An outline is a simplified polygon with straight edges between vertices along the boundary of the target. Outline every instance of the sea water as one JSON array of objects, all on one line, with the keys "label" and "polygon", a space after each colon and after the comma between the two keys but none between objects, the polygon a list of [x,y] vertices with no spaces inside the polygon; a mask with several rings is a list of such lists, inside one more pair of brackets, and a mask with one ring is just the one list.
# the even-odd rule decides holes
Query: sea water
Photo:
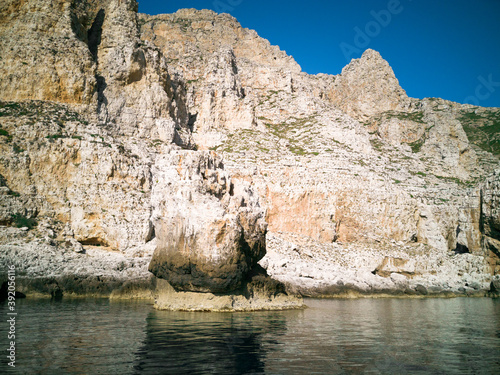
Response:
[{"label": "sea water", "polygon": [[9,331],[7,304],[0,305],[0,343],[3,354],[0,363],[0,373],[43,374],[500,374],[500,300],[481,298],[457,298],[453,299],[403,299],[305,300],[308,307],[304,310],[240,313],[199,313],[156,311],[151,304],[144,302],[111,301],[106,299],[16,300],[15,355],[15,369],[8,365]]}]

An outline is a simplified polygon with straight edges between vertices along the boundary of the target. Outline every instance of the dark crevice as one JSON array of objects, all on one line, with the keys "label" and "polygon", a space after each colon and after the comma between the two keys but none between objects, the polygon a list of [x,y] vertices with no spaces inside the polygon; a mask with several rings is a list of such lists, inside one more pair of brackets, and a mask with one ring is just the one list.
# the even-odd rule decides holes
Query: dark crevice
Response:
[{"label": "dark crevice", "polygon": [[491,254],[492,254],[498,258],[500,258],[500,249],[492,243],[490,241],[486,241],[487,247],[491,252]]},{"label": "dark crevice", "polygon": [[95,61],[97,62],[98,48],[101,42],[102,28],[104,22],[105,16],[104,9],[101,9],[97,14],[92,25],[88,31],[88,46],[91,53]]},{"label": "dark crevice", "polygon": [[150,220],[149,225],[148,233],[147,233],[145,241],[146,243],[151,241],[152,240],[156,237],[155,233],[155,229],[153,224]]},{"label": "dark crevice", "polygon": [[98,100],[98,113],[100,113],[102,109],[102,108],[104,104],[104,108],[106,108],[108,103],[107,100],[106,96],[104,94],[105,89],[107,86],[104,77],[100,76],[101,75],[96,75],[97,86]]},{"label": "dark crevice", "polygon": [[456,255],[457,254],[465,254],[470,253],[470,251],[468,247],[464,245],[457,243],[457,245],[454,251]]},{"label": "dark crevice", "polygon": [[144,53],[144,51],[140,49],[136,49],[132,54],[132,61],[135,63],[131,66],[138,66],[138,68],[132,69],[130,69],[127,84],[129,84],[140,81],[142,78],[144,74],[144,70],[146,65],[146,59]]},{"label": "dark crevice", "polygon": [[100,238],[94,237],[79,241],[82,245],[95,246],[100,246],[107,247],[108,245],[105,241]]},{"label": "dark crevice", "polygon": [[193,132],[194,126],[197,120],[198,114],[198,113],[193,114],[189,113],[188,116],[188,126],[191,132]]},{"label": "dark crevice", "polygon": [[484,190],[480,189],[480,200],[479,207],[480,211],[479,216],[479,227],[480,233],[484,234],[484,222],[483,203],[483,191]]},{"label": "dark crevice", "polygon": [[494,226],[497,225],[493,220],[488,220],[487,225],[488,223],[488,230],[486,234],[490,237],[496,240],[500,241],[500,231]]},{"label": "dark crevice", "polygon": [[74,34],[77,38],[87,44],[88,44],[87,35],[86,31],[84,27],[81,22],[75,14],[71,14],[71,27]]}]

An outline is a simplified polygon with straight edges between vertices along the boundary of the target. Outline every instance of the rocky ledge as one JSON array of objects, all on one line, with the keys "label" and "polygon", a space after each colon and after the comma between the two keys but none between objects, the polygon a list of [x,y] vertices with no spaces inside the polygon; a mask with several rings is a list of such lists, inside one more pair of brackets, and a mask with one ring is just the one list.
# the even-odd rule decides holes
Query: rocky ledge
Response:
[{"label": "rocky ledge", "polygon": [[242,287],[229,293],[203,293],[180,291],[175,290],[167,281],[158,279],[156,284],[155,307],[159,309],[168,310],[199,311],[216,311],[221,312],[296,309],[305,307],[299,294],[291,294],[281,282],[271,279],[267,274],[265,270],[257,268],[247,277]]}]

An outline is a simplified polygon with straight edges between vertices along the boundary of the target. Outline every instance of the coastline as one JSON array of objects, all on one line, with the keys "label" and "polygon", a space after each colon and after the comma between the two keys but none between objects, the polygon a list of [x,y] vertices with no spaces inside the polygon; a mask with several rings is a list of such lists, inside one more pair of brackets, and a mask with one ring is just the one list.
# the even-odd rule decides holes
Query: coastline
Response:
[{"label": "coastline", "polygon": [[[24,293],[28,299],[74,299],[97,298],[116,300],[142,300],[148,303],[153,303],[155,300],[155,278],[150,276],[150,279],[134,280],[113,280],[112,284],[106,283],[106,280],[102,280],[100,285],[97,289],[95,283],[89,284],[86,290],[83,284],[77,291],[66,286],[62,291],[62,295],[58,297],[49,290],[50,286],[53,285],[54,278],[38,278],[34,279],[24,278],[18,278],[18,291]],[[500,298],[490,289],[484,289],[460,293],[447,291],[435,292],[424,294],[411,291],[392,290],[367,292],[355,289],[345,289],[334,293],[330,292],[305,292],[297,294],[305,300],[310,299],[379,299],[390,298],[403,299],[450,298]],[[60,282],[69,276],[54,279]],[[251,308],[244,311],[254,311]],[[188,309],[180,310],[183,311],[190,311]],[[209,292],[207,296],[213,296]]]},{"label": "coastline", "polygon": [[[23,293],[29,298],[52,298],[57,299],[80,298],[107,298],[111,300],[142,300],[148,303],[155,303],[157,279],[148,271],[148,265],[153,251],[138,252],[133,250],[127,253],[114,252],[104,248],[85,246],[85,253],[77,253],[73,249],[60,246],[45,240],[36,239],[28,243],[12,242],[0,246],[0,282],[6,280],[8,266],[12,264],[16,265],[16,290]],[[458,288],[452,282],[445,290],[442,280],[438,283],[436,278],[428,279],[407,280],[403,283],[386,283],[389,279],[368,272],[353,274],[344,272],[332,261],[329,268],[323,263],[320,268],[327,269],[333,277],[329,279],[307,274],[303,262],[293,261],[302,266],[301,274],[296,270],[285,274],[277,272],[278,266],[290,253],[298,254],[297,250],[286,249],[290,246],[281,246],[281,254],[276,253],[275,238],[271,234],[268,238],[268,253],[262,262],[271,278],[284,284],[287,295],[302,298],[338,299],[381,298],[466,298],[497,297],[499,291],[492,286],[494,281],[488,283],[470,282],[469,286]],[[245,304],[237,299],[230,302],[243,311],[266,310],[263,302]],[[162,301],[163,309],[196,310],[192,305],[187,306],[184,296],[176,307]],[[285,299],[280,308],[280,303],[270,305],[268,309],[296,308],[299,302],[291,303]],[[310,257],[301,256],[311,260],[309,267],[317,268],[317,264]],[[215,306],[210,310],[232,310]],[[201,293],[202,299],[208,300],[208,296]],[[390,274],[393,279],[396,275],[401,279],[401,275]],[[372,285],[366,284],[371,279]]]}]

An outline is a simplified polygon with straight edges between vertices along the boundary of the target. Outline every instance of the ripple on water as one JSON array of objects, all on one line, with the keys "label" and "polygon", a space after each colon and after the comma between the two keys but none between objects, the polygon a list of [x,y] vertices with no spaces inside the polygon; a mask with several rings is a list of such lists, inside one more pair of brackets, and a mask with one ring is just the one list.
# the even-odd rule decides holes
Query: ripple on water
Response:
[{"label": "ripple on water", "polygon": [[[308,309],[303,310],[242,313],[198,313],[157,311],[142,302],[121,302],[105,300],[64,300],[60,302],[45,300],[18,300],[17,347],[17,373],[122,374],[339,374],[347,373],[396,374],[440,373],[453,374],[498,374],[500,367],[500,301],[489,299],[461,299],[370,299],[348,300],[307,300]],[[7,347],[7,326],[3,323],[0,327],[0,345]],[[2,358],[2,374],[6,368],[6,359]],[[0,307],[0,314],[6,316],[5,305]]]}]

